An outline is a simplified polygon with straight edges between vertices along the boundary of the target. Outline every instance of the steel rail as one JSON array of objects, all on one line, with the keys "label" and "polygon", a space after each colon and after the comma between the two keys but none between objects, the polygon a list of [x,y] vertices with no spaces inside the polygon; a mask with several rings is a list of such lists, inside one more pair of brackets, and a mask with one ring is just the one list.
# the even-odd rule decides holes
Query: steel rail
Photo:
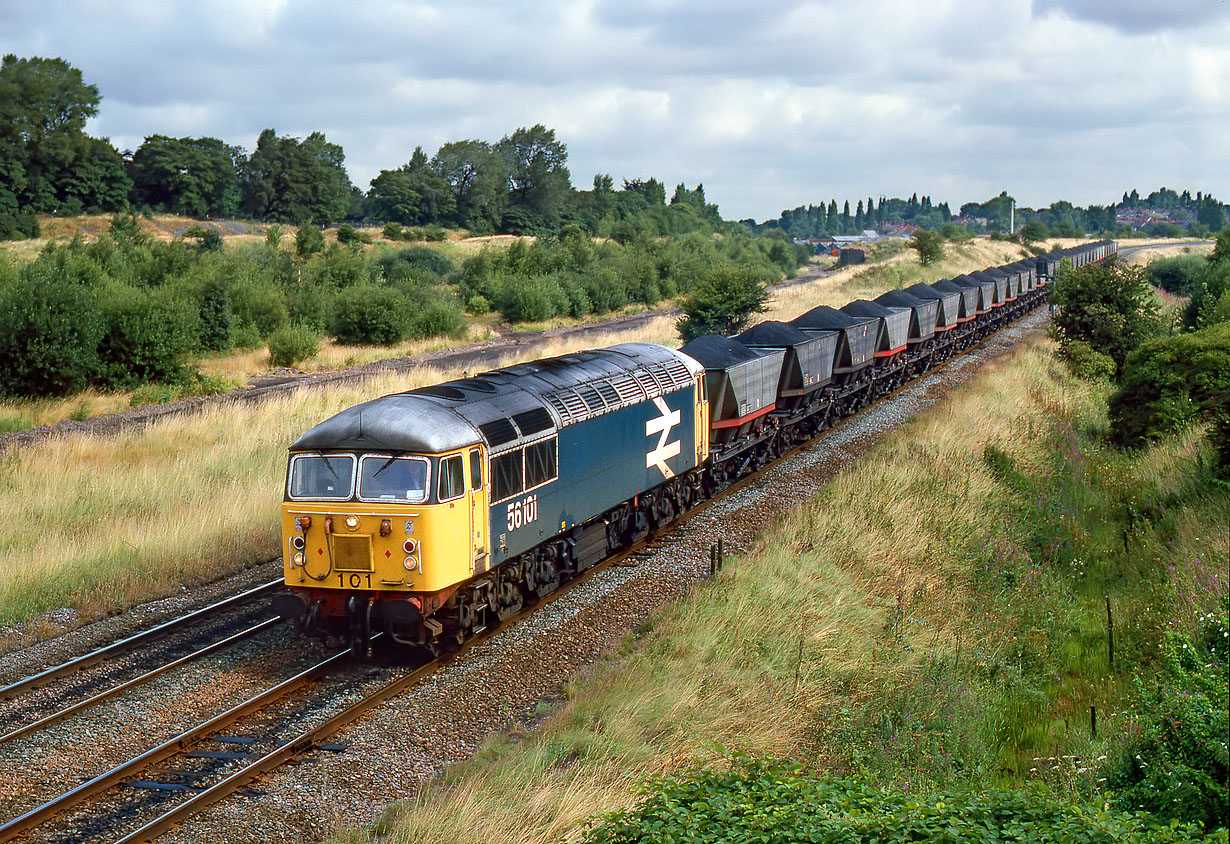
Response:
[{"label": "steel rail", "polygon": [[273,617],[191,653],[166,663],[137,677],[105,690],[56,712],[13,730],[0,736],[0,744],[28,733],[46,727],[73,713],[115,696],[126,690],[146,682],[167,671],[221,649],[235,642],[251,636],[281,622],[281,617]]},{"label": "steel rail", "polygon": [[[121,839],[115,844],[145,844],[182,825],[186,820],[252,783],[259,778],[311,751],[329,737],[375,707],[400,693],[422,678],[454,661],[475,645],[508,628],[531,613],[552,603],[599,572],[641,552],[652,542],[720,500],[757,481],[770,469],[814,445],[827,434],[858,415],[854,413],[841,419],[813,437],[786,450],[783,454],[732,482],[716,494],[677,516],[668,523],[650,531],[646,537],[579,574],[544,597],[464,643],[455,651],[428,662],[348,707],[320,725],[305,731],[297,737],[187,800]],[[926,375],[946,368],[948,364],[982,345],[993,333],[876,400],[873,405],[896,394]],[[1000,329],[1007,327],[1033,311],[1029,309]]]},{"label": "steel rail", "polygon": [[351,655],[349,649],[337,653],[292,677],[240,703],[228,710],[203,722],[53,799],[0,826],[0,842],[6,842],[72,808],[90,798],[119,784],[127,777],[148,766],[156,764],[188,750],[204,739],[208,734],[225,727],[306,686],[338,662]]},{"label": "steel rail", "polygon": [[154,641],[204,617],[246,603],[283,586],[284,582],[279,578],[204,607],[185,615],[140,632],[76,658],[0,688],[0,700],[4,700],[38,687],[71,673],[85,669],[122,654],[140,645]]},{"label": "steel rail", "polygon": [[[400,693],[417,681],[456,660],[474,646],[503,631],[533,612],[554,602],[598,573],[641,551],[652,542],[717,501],[757,480],[769,469],[813,445],[825,435],[858,414],[854,413],[729,484],[716,494],[656,529],[652,529],[646,537],[574,577],[546,596],[460,645],[457,650],[437,658],[411,671],[343,710],[320,725],[306,731],[119,840],[118,844],[148,842],[181,825],[186,819],[215,804],[257,779],[318,746],[323,740],[354,721],[366,712]],[[130,773],[162,760],[183,749],[187,732],[69,793],[73,794],[98,783],[82,800],[117,783]],[[980,346],[992,336],[1032,312],[1031,308],[961,352],[877,399],[872,405],[895,394],[927,374],[944,369],[948,364]],[[234,721],[258,707],[253,699],[189,732],[198,735],[227,724],[220,721],[242,707],[246,710],[230,719]],[[52,802],[0,827],[0,842],[11,840],[10,827],[45,810],[52,816],[63,809],[48,809]],[[349,654],[348,650],[335,655],[281,685],[286,685],[319,671],[329,664]],[[116,773],[123,767],[127,773]]]},{"label": "steel rail", "polygon": [[394,697],[424,678],[457,660],[472,648],[523,620],[534,612],[554,602],[602,571],[633,555],[678,523],[700,510],[703,505],[699,505],[634,544],[587,569],[537,601],[459,645],[457,650],[442,655],[412,670],[344,709],[319,725],[310,729],[180,804],[114,843],[132,844],[151,841],[179,826],[190,817],[216,804],[259,778],[311,751],[335,733],[353,722],[366,712]]}]

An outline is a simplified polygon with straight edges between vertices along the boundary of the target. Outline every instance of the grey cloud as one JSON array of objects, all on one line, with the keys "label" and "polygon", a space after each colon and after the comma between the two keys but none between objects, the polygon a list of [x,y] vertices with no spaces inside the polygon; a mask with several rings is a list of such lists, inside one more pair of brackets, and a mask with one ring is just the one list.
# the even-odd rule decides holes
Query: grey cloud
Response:
[{"label": "grey cloud", "polygon": [[1196,27],[1218,20],[1230,20],[1230,5],[1224,0],[1179,0],[1175,2],[1159,2],[1155,0],[1035,0],[1035,11],[1041,15],[1058,12],[1076,20],[1102,24],[1126,33],[1135,34]]}]

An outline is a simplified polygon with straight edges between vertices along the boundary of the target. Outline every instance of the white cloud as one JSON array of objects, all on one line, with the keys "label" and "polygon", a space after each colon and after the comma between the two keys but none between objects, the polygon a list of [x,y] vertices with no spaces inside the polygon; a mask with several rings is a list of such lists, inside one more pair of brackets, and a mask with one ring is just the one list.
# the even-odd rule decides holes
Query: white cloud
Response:
[{"label": "white cloud", "polygon": [[704,185],[727,216],[768,218],[791,206],[922,192],[956,206],[1007,190],[1025,204],[1042,205],[1063,197],[1079,204],[1111,202],[1127,188],[1186,187],[1230,199],[1230,89],[1230,5],[1223,0],[1189,0],[1163,8],[1150,0],[933,0],[764,0],[597,0],[507,3],[502,0],[372,0],[356,5],[310,0],[202,0],[193,4],[148,0],[4,0],[0,5],[0,52],[64,57],[100,89],[104,102],[90,129],[129,149],[151,134],[213,136],[251,148],[264,127],[300,137],[318,129],[344,147],[354,183],[364,187],[379,170],[401,166],[419,144],[430,153],[447,141],[474,138],[494,141],[520,127],[543,122],[568,145],[574,184],[587,188],[594,173]]}]

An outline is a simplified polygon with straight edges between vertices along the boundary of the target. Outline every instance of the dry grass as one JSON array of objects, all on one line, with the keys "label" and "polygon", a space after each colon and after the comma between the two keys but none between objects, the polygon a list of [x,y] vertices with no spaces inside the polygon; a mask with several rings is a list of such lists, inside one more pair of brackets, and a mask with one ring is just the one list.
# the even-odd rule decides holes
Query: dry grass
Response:
[{"label": "dry grass", "polygon": [[[256,405],[213,406],[196,415],[172,419],[116,437],[70,437],[53,439],[0,457],[0,520],[11,527],[0,539],[0,626],[34,622],[40,614],[65,605],[88,617],[179,591],[181,584],[199,583],[224,576],[276,554],[276,532],[287,445],[308,427],[345,407],[377,396],[461,376],[461,371],[444,368],[422,368],[403,375],[384,374],[354,385],[303,391]],[[603,341],[668,340],[674,329],[669,319],[661,319],[646,329],[605,337]],[[559,340],[538,353],[511,351],[501,365],[541,356],[567,353],[593,345],[580,340]]]},{"label": "dry grass", "polygon": [[[819,755],[819,767],[826,764],[816,736],[838,708],[876,694],[876,689],[909,683],[918,664],[982,635],[984,649],[995,645],[997,620],[980,616],[966,589],[971,551],[1002,516],[987,509],[995,485],[981,455],[988,439],[1026,463],[1035,458],[1032,433],[1054,415],[1089,400],[1086,388],[1073,385],[1035,345],[1002,362],[938,408],[887,439],[783,524],[769,531],[751,553],[729,564],[721,576],[663,611],[652,627],[627,640],[619,658],[572,682],[567,702],[534,736],[495,738],[478,756],[408,803],[391,808],[378,827],[387,842],[442,841],[470,844],[494,840],[540,844],[575,837],[583,819],[631,803],[630,781],[645,774],[721,758],[717,745],[770,755]],[[339,841],[366,842],[366,832],[342,833]],[[980,419],[977,438],[968,420]]]},{"label": "dry grass", "polygon": [[1025,254],[1020,246],[1009,242],[978,238],[961,244],[946,244],[946,256],[941,262],[924,268],[912,250],[902,249],[884,260],[868,264],[846,267],[819,281],[786,289],[775,296],[762,319],[788,320],[818,305],[838,307],[856,299],[873,298],[889,290],[906,287],[918,282],[930,282],[968,272],[1019,260]]}]

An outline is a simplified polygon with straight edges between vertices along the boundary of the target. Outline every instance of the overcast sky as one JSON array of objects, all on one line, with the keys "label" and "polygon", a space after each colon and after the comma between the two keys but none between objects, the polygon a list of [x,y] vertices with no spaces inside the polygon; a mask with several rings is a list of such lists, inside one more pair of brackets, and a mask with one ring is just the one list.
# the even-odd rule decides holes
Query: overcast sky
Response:
[{"label": "overcast sky", "polygon": [[432,154],[445,142],[469,139],[496,141],[520,127],[544,123],[567,145],[573,185],[588,189],[596,172],[623,179],[656,177],[667,185],[700,183],[727,219],[773,219],[784,209],[827,201],[920,193],[957,206],[1008,191],[1021,205],[1040,207],[1062,198],[1080,205],[1116,202],[1127,188],[1204,190],[1230,203],[1230,0],[746,0],[357,0],[0,0],[0,53],[64,58],[98,88],[103,100],[87,131],[132,151],[149,135],[216,137],[251,150],[263,128],[299,138],[317,129],[344,148],[350,179],[365,191],[375,174],[407,163],[416,144]]}]

